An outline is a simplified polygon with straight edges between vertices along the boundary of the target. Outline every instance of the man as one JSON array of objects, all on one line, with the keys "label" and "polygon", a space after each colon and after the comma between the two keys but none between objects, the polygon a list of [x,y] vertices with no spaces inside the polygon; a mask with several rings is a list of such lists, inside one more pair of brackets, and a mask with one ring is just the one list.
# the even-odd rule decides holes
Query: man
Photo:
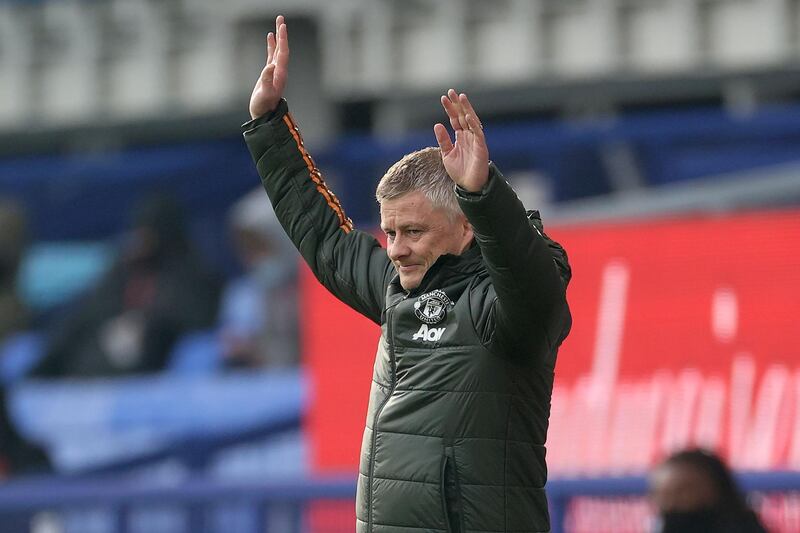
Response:
[{"label": "man", "polygon": [[457,138],[454,144],[442,123],[434,128],[439,147],[409,154],[387,171],[377,188],[382,230],[388,235],[386,252],[371,235],[355,230],[309,155],[281,96],[286,83],[289,51],[287,30],[282,17],[277,17],[276,34],[267,36],[267,61],[249,102],[252,121],[244,125],[246,140],[279,220],[319,280],[339,299],[381,326],[360,464],[356,502],[357,532],[481,531],[549,532],[549,521],[544,486],[546,478],[545,444],[556,351],[572,323],[564,294],[571,273],[562,248],[542,234],[536,213],[528,215],[510,187],[489,160],[481,124],[466,96],[451,90],[441,100]]},{"label": "man", "polygon": [[649,479],[650,498],[658,514],[655,531],[659,533],[766,533],[758,517],[750,508],[745,497],[740,491],[733,474],[720,457],[709,451],[701,449],[689,449],[673,453],[655,468]]},{"label": "man", "polygon": [[206,267],[191,243],[184,211],[171,196],[158,193],[145,197],[135,208],[132,230],[124,248],[109,269],[87,293],[69,309],[48,340],[44,355],[31,372],[33,376],[46,378],[69,376],[93,377],[129,375],[164,370],[177,339],[190,331],[212,327],[217,313],[220,285],[215,275]]}]

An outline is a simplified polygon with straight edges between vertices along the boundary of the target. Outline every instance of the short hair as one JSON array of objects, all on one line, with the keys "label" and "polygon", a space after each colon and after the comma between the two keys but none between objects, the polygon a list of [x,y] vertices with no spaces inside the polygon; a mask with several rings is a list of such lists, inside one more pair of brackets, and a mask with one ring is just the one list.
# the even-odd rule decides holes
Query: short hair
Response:
[{"label": "short hair", "polygon": [[438,147],[428,147],[408,154],[390,167],[381,179],[376,190],[376,198],[379,204],[386,200],[393,199],[414,191],[422,192],[436,208],[443,208],[452,217],[463,215],[455,195],[455,184],[446,172],[442,159],[441,152]]}]

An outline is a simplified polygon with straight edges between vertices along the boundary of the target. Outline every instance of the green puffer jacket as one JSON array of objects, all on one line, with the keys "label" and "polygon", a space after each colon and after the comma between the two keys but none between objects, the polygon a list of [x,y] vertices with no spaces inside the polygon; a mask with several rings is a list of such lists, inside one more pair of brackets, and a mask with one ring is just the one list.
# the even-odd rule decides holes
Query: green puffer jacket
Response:
[{"label": "green puffer jacket", "polygon": [[245,138],[280,221],[319,280],[338,298],[381,326],[360,463],[356,501],[357,531],[366,533],[431,532],[549,532],[549,518],[544,487],[546,480],[545,445],[557,348],[570,330],[571,320],[564,293],[571,274],[564,249],[544,235],[536,212],[527,214],[511,188],[492,165],[488,186],[476,195],[456,187],[458,200],[475,231],[475,244],[460,256],[444,255],[429,269],[417,290],[404,291],[384,249],[372,235],[354,230],[335,196],[330,192],[307,152],[284,101],[273,114],[245,124]]}]

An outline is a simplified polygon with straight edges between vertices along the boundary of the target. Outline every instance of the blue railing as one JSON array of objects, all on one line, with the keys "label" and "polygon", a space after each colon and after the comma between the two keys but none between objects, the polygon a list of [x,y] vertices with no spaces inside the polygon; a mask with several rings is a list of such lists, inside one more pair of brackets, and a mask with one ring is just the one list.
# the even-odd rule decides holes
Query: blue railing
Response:
[{"label": "blue railing", "polygon": [[[41,479],[16,482],[0,487],[0,533],[22,533],[31,521],[44,516],[51,520],[62,520],[61,529],[67,533],[74,531],[105,533],[208,533],[220,531],[298,533],[341,532],[351,531],[352,505],[355,492],[355,481],[350,475],[309,480],[238,482],[190,478],[176,484],[156,486],[132,480],[53,480]],[[577,497],[611,498],[643,495],[646,490],[646,478],[639,476],[616,478],[552,479],[548,485],[551,506],[553,533],[564,533],[565,517],[570,502]],[[800,472],[741,473],[739,480],[744,490],[766,493],[800,491]],[[307,511],[314,504],[338,504],[345,518],[341,524],[310,524]],[[93,526],[89,527],[69,517],[71,513],[78,513],[82,510],[95,510]],[[147,513],[161,513],[161,521],[141,518]],[[97,520],[97,513],[105,513],[103,520]],[[227,516],[220,508],[228,505]],[[234,513],[229,512],[234,503],[237,507]]]},{"label": "blue railing", "polygon": [[[46,519],[58,522],[58,531],[87,533],[87,529],[112,533],[197,533],[231,531],[242,533],[273,530],[283,533],[298,533],[303,530],[303,509],[315,501],[351,501],[356,493],[352,477],[296,481],[236,482],[189,478],[177,484],[154,485],[133,480],[61,480],[33,479],[0,487],[0,533],[25,533],[32,523]],[[282,524],[267,530],[265,524]],[[241,526],[230,529],[231,520]]]},{"label": "blue railing", "polygon": [[[553,479],[548,484],[548,497],[551,509],[551,525],[553,533],[562,533],[566,531],[565,519],[569,510],[569,504],[578,497],[611,499],[646,495],[647,489],[647,478],[642,476],[591,478]],[[800,491],[800,472],[775,471],[773,472],[751,472],[738,474],[737,479],[740,487],[747,493],[791,493]]]}]

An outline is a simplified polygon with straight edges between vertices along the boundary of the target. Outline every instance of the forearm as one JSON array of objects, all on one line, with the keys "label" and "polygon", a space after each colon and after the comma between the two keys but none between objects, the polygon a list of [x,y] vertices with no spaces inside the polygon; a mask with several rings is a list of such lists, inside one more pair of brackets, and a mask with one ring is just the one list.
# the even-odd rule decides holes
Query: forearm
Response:
[{"label": "forearm", "polygon": [[299,132],[288,112],[286,102],[282,100],[275,112],[245,124],[245,139],[277,216],[286,232],[318,279],[340,299],[363,314],[375,320],[379,319],[383,296],[380,288],[387,265],[385,254],[375,239],[354,230],[339,201],[328,187],[305,147]]},{"label": "forearm", "polygon": [[513,190],[496,168],[491,166],[488,184],[478,193],[473,194],[457,187],[457,196],[461,207],[473,227],[475,237],[486,263],[498,300],[497,321],[500,327],[508,328],[513,334],[538,325],[545,329],[549,341],[555,341],[561,321],[561,312],[565,302],[565,288],[547,241],[529,221],[525,209]]}]

